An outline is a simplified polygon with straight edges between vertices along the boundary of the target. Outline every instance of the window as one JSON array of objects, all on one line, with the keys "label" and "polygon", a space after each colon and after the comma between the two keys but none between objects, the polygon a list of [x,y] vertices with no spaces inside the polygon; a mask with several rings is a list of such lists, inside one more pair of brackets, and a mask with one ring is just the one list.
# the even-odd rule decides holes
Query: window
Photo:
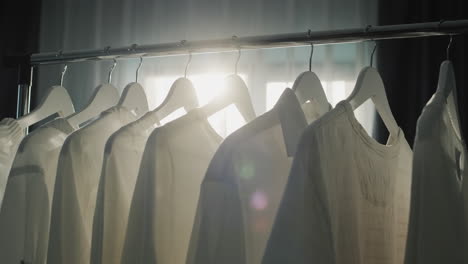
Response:
[{"label": "window", "polygon": [[[225,88],[224,78],[231,73],[218,72],[209,74],[198,74],[190,75],[189,78],[192,82],[196,91],[200,106],[204,105],[222,93]],[[209,122],[220,135],[224,137],[228,135],[246,123],[236,107],[232,105],[208,118]],[[150,109],[153,109],[161,103],[165,98],[173,82],[181,76],[176,75],[170,76],[164,76],[148,77],[144,79],[143,87],[144,85],[148,97]],[[321,82],[330,103],[333,107],[339,102],[347,98],[354,88],[354,80],[329,80]],[[283,91],[287,87],[292,87],[294,82],[280,81],[274,82],[267,82],[265,88],[264,98],[259,100],[264,100],[265,104],[265,108],[262,112],[270,110],[276,103]],[[373,131],[374,105],[369,101],[356,109],[355,113],[356,117],[360,122],[366,131],[371,135]],[[163,120],[163,124],[179,117],[186,113],[183,109],[179,109]],[[248,83],[247,75],[241,75],[245,82]],[[258,102],[259,98],[252,97],[253,103]],[[255,89],[261,89],[261,87],[255,87]]]},{"label": "window", "polygon": [[[229,74],[226,73],[217,73],[213,74],[207,74],[191,75],[189,78],[192,82],[196,91],[200,107],[203,106],[222,93],[225,88],[224,78]],[[243,117],[233,105],[231,105],[221,111],[209,117],[208,119],[213,128],[222,136],[225,137],[245,124]],[[164,76],[162,77],[149,77],[145,79],[144,88],[145,86],[148,97],[150,109],[153,109],[161,103],[165,98],[173,82],[181,76]],[[183,109],[180,109],[163,120],[162,123],[166,123],[186,113]],[[247,80],[246,76],[240,75],[246,82]]]}]

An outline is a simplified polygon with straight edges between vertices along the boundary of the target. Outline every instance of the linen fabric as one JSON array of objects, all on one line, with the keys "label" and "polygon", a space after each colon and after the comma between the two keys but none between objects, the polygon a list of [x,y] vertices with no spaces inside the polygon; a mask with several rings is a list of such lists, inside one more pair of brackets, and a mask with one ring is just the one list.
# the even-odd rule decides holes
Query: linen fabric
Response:
[{"label": "linen fabric", "polygon": [[383,145],[371,138],[355,118],[353,110],[348,102],[342,101],[331,111],[310,125],[303,134],[296,153],[286,188],[262,263],[312,263],[335,264],[397,264],[403,262],[406,241],[410,194],[412,153],[401,130],[395,138],[390,138],[387,145]]},{"label": "linen fabric", "polygon": [[[92,245],[92,254],[91,263],[120,263],[125,239],[125,232],[127,228],[130,205],[137,178],[141,160],[146,143],[150,134],[159,124],[159,118],[152,112],[148,112],[138,120],[125,126],[120,129],[110,137],[106,144],[102,169],[98,192],[93,226]],[[124,232],[115,232],[119,230]]]},{"label": "linen fabric", "polygon": [[[272,110],[257,118],[227,137],[216,153],[203,180],[196,218],[192,234],[190,250],[187,263],[222,263],[227,264],[260,263],[263,255],[288,177],[292,161],[300,135],[307,126],[306,117],[292,89],[286,89]],[[304,107],[310,122],[316,117],[320,115],[311,103],[306,103]]]},{"label": "linen fabric", "polygon": [[197,200],[202,180],[211,159],[222,140],[209,124],[207,118],[202,109],[194,109],[185,115],[154,130],[148,140],[143,155],[130,210],[127,232],[122,259],[122,263],[141,263],[180,264],[185,263],[190,237],[197,206]]},{"label": "linen fabric", "polygon": [[[132,113],[123,107],[117,106],[104,111],[98,119],[68,137],[60,153],[52,206],[50,236],[48,248],[48,263],[67,264],[80,263],[89,263],[90,259],[93,219],[99,181],[102,165],[105,145],[109,137],[120,128],[136,119]],[[122,230],[115,230],[115,232],[125,232]]]},{"label": "linen fabric", "polygon": [[0,259],[5,263],[18,263],[22,261],[26,263],[46,263],[52,199],[59,154],[62,146],[68,135],[75,130],[64,118],[58,118],[38,128],[23,139],[14,160],[8,181],[3,204],[0,213]]},{"label": "linen fabric", "polygon": [[454,263],[468,263],[467,230],[468,226],[467,217],[468,208],[467,166],[466,145],[455,133],[447,108],[447,101],[443,94],[436,92],[427,104],[418,120],[414,150],[412,181],[411,208],[407,247],[405,263],[417,264]]},{"label": "linen fabric", "polygon": [[0,121],[0,206],[1,206],[8,177],[11,167],[19,145],[21,141],[25,135],[25,131],[21,128],[19,124],[15,119],[9,118],[5,118]]}]

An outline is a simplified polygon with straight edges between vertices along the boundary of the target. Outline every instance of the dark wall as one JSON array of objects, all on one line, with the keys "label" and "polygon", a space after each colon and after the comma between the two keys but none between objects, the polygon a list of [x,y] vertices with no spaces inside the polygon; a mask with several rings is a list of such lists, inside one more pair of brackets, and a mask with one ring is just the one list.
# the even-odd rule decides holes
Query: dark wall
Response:
[{"label": "dark wall", "polygon": [[[390,105],[397,121],[404,131],[408,141],[412,146],[414,138],[417,120],[423,108],[437,88],[438,75],[441,62],[446,59],[446,50],[450,38],[447,36],[418,39],[398,40],[386,40],[378,43],[378,68],[386,85]],[[379,5],[379,25],[426,22],[445,20],[468,19],[468,1],[464,0],[433,1],[421,0],[408,1],[404,0],[396,0],[388,1],[380,0]],[[450,52],[450,58],[454,65],[457,81],[458,101],[463,133],[467,139],[467,127],[468,101],[467,92],[468,80],[467,76],[468,70],[468,54],[466,50],[468,38],[461,36],[454,36]],[[379,125],[381,138],[387,134],[383,132],[382,125]]]},{"label": "dark wall", "polygon": [[11,61],[6,59],[5,56],[26,54],[38,51],[39,37],[39,28],[41,8],[41,0],[27,1],[18,0],[14,1],[2,0],[0,3],[0,119],[6,117],[15,117],[16,113],[17,90],[18,78],[18,68],[12,65]]}]

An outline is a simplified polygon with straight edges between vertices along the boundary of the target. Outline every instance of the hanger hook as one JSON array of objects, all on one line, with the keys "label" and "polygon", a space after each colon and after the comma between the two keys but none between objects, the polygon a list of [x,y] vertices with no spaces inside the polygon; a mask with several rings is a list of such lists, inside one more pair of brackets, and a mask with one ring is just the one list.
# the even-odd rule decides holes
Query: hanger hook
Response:
[{"label": "hanger hook", "polygon": [[[374,55],[376,51],[377,47],[377,42],[375,40],[371,39],[374,43],[374,47],[371,54],[370,61],[370,67],[373,67],[373,61]],[[365,29],[365,33],[370,33],[368,32],[372,29],[372,25],[368,24],[370,25],[367,25]]]},{"label": "hanger hook", "polygon": [[[238,72],[238,64],[240,60],[241,54],[241,46],[239,45],[237,45],[238,51],[238,55],[235,65],[235,73],[237,76]],[[238,38],[235,34],[234,36],[233,34],[232,39],[235,42],[237,42]]]},{"label": "hanger hook", "polygon": [[60,83],[60,87],[61,85],[63,88],[63,84],[65,73],[67,72],[68,66],[69,65],[65,64],[61,73]]},{"label": "hanger hook", "polygon": [[187,61],[184,73],[184,79],[185,77],[186,79],[187,75],[188,68],[191,62],[192,58],[192,53],[189,49],[189,54],[188,61]]},{"label": "hanger hook", "polygon": [[143,63],[143,56],[140,56],[140,61],[136,71],[136,82],[138,83],[139,72],[141,67]]},{"label": "hanger hook", "polygon": [[309,60],[309,72],[311,72],[312,64],[312,59],[314,50],[314,46],[311,42],[311,48]]},{"label": "hanger hook", "polygon": [[113,58],[113,62],[114,60],[113,64],[110,69],[108,77],[108,82],[110,85],[112,78],[112,74],[117,64],[117,62],[116,58]]},{"label": "hanger hook", "polygon": [[235,73],[237,76],[238,72],[238,64],[240,60],[241,56],[241,49],[239,46],[238,51],[238,55],[235,66]]},{"label": "hanger hook", "polygon": [[373,67],[373,61],[374,55],[376,51],[377,47],[377,43],[374,39],[374,46],[373,50],[371,54],[370,61],[370,66]]},{"label": "hanger hook", "polygon": [[[192,54],[189,48],[188,51],[188,56],[189,54],[188,60],[185,67],[184,74],[184,78],[186,78],[187,77],[188,67],[190,65],[192,58]],[[187,41],[185,40],[181,40],[180,45],[181,47],[182,45],[182,47],[186,45]]]},{"label": "hanger hook", "polygon": [[[309,60],[309,72],[311,72],[312,64],[312,59],[314,50],[314,46],[313,43],[310,43],[311,47],[310,55]],[[308,33],[309,39],[311,36],[312,32],[309,28]]]},{"label": "hanger hook", "polygon": [[[140,58],[140,61],[138,66],[136,70],[135,77],[135,82],[139,83],[138,82],[139,72],[143,62],[143,55],[142,55],[138,58]],[[134,43],[136,44],[132,44],[128,50],[128,51],[132,51],[133,53],[137,53],[137,50],[138,44]]]},{"label": "hanger hook", "polygon": [[[68,67],[65,63],[61,73],[60,82],[60,86],[64,87],[63,86],[63,83],[64,77]],[[59,50],[56,55],[56,57],[62,57],[63,51],[64,50]]]},{"label": "hanger hook", "polygon": [[449,43],[447,47],[446,52],[447,60],[451,59],[450,58],[450,49],[452,44],[453,36],[454,35],[450,34],[450,38]]}]

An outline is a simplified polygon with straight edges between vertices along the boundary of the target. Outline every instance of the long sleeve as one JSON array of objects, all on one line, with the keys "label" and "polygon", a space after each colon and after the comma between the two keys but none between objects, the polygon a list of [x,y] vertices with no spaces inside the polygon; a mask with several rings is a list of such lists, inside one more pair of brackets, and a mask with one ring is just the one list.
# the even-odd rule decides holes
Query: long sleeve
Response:
[{"label": "long sleeve", "polygon": [[16,120],[11,118],[5,118],[0,121],[0,208],[1,206],[3,197],[4,197],[5,188],[8,180],[8,176],[19,145],[24,136],[24,130],[20,126]]},{"label": "long sleeve", "polygon": [[209,167],[203,183],[201,189],[197,213],[192,233],[191,241],[187,260],[187,264],[215,264],[219,263],[228,264],[241,264],[246,262],[244,232],[241,205],[235,184],[229,181],[230,177],[233,172],[229,157],[221,150],[216,153]]},{"label": "long sleeve", "polygon": [[27,187],[27,177],[17,177],[13,178],[13,174],[8,182],[6,191],[0,214],[0,258],[6,263],[19,263],[24,255],[23,249],[24,247],[24,242],[27,211],[26,209],[27,201],[26,191]]},{"label": "long sleeve", "polygon": [[57,263],[78,264],[90,263],[93,225],[93,219],[96,205],[97,195],[104,155],[105,145],[110,136],[123,126],[135,120],[135,116],[123,107],[114,107],[102,113],[98,119],[68,137],[61,151],[58,166],[52,206],[52,212],[50,238],[48,252],[49,264]]},{"label": "long sleeve", "polygon": [[451,128],[450,119],[444,119],[445,97],[435,94],[423,111],[418,120],[414,149],[411,190],[410,210],[405,260],[405,264],[468,263],[466,218],[464,214],[463,183],[457,179],[453,134],[449,133]]},{"label": "long sleeve", "polygon": [[[91,264],[108,263],[120,263],[127,226],[128,214],[131,198],[127,196],[131,191],[132,194],[135,186],[135,181],[130,183],[129,178],[135,178],[139,168],[136,164],[140,162],[143,150],[140,155],[135,154],[132,148],[137,146],[144,150],[144,144],[138,144],[135,146],[135,142],[128,140],[123,144],[117,144],[115,139],[116,133],[107,141],[99,185],[93,222],[93,227],[91,253]],[[138,162],[134,161],[138,158]]]},{"label": "long sleeve", "polygon": [[[122,256],[122,263],[159,263],[158,259],[163,259],[165,255],[170,253],[165,250],[165,246],[170,242],[158,243],[157,239],[161,233],[172,232],[168,229],[158,227],[171,222],[170,215],[167,211],[173,209],[170,204],[166,202],[169,190],[165,190],[157,185],[166,186],[170,186],[172,181],[172,164],[169,150],[165,142],[156,129],[148,140],[142,159],[133,197],[131,203],[126,236]],[[159,181],[167,181],[164,183]]]},{"label": "long sleeve", "polygon": [[59,152],[67,135],[72,132],[62,125],[62,119],[57,119],[36,130],[23,140],[14,161],[9,177],[3,205],[0,215],[0,259],[5,263],[19,263],[21,262],[42,264],[46,263],[47,248],[49,239],[50,215],[53,188],[55,181]]},{"label": "long sleeve", "polygon": [[321,167],[319,153],[319,147],[314,136],[304,133],[294,160],[289,179],[274,225],[273,230],[268,243],[262,263],[267,264],[300,263],[311,263],[330,264],[335,263],[334,256],[333,240],[330,223],[324,183],[322,177]]},{"label": "long sleeve", "polygon": [[[103,241],[104,232],[103,228],[104,222],[104,188],[106,180],[106,166],[109,158],[107,152],[104,155],[104,159],[102,171],[101,176],[99,182],[98,190],[96,198],[96,205],[94,214],[93,219],[93,224],[91,246],[91,251],[90,264],[97,264],[102,262]],[[112,231],[119,233],[125,231],[117,228]],[[120,219],[114,219],[114,221],[120,221]]]},{"label": "long sleeve", "polygon": [[[466,232],[460,232],[459,227],[464,227],[466,222],[463,213],[463,208],[461,194],[455,195],[458,191],[456,186],[452,185],[454,181],[447,176],[455,176],[445,174],[441,175],[437,173],[444,170],[443,163],[444,156],[426,155],[428,148],[435,152],[443,150],[436,150],[434,144],[428,145],[416,143],[414,153],[414,155],[411,198],[409,225],[406,249],[405,264],[468,263],[465,257],[467,241],[466,240]],[[452,196],[443,190],[451,190]]]},{"label": "long sleeve", "polygon": [[85,174],[90,170],[90,167],[97,166],[96,161],[91,158],[95,155],[73,155],[77,153],[85,152],[81,149],[80,142],[67,140],[60,155],[56,178],[52,208],[51,225],[48,255],[48,263],[52,264],[71,263],[81,264],[90,261],[84,257],[89,255],[90,248],[87,242],[90,240],[91,230],[87,230],[85,221],[86,217],[82,212],[86,210],[89,204],[89,195],[79,195],[82,193],[89,193],[93,186],[80,185],[76,180]]}]

